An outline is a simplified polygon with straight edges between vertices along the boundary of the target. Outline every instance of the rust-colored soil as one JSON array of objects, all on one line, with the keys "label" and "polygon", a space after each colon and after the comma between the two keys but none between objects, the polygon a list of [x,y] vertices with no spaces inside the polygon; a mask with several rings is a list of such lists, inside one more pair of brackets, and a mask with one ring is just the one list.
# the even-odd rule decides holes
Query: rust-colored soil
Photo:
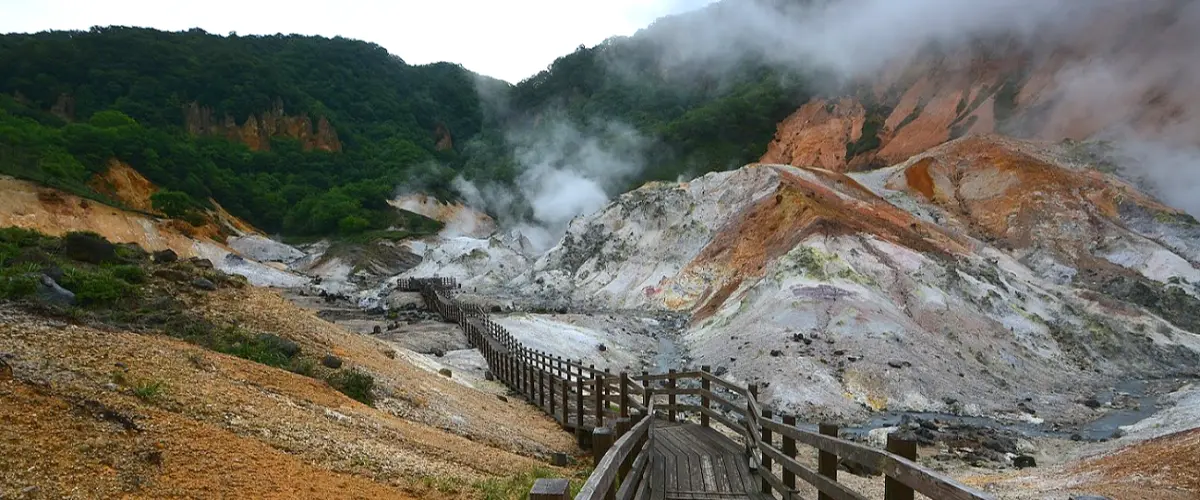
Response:
[{"label": "rust-colored soil", "polygon": [[[297,341],[309,355],[335,354],[344,360],[344,369],[364,369],[375,378],[376,406],[370,408],[339,393],[324,381],[217,353],[163,335],[104,330],[46,320],[12,309],[0,309],[0,353],[9,353],[15,381],[5,383],[0,399],[0,455],[23,457],[21,462],[0,460],[0,492],[38,486],[52,498],[67,493],[81,497],[132,496],[371,498],[440,495],[474,497],[476,481],[521,474],[544,465],[549,452],[578,452],[573,439],[537,410],[518,400],[505,401],[383,354],[394,347],[372,338],[349,333],[300,309],[267,289],[222,290],[190,299],[198,310],[211,309],[209,317],[233,320],[252,331],[273,333]],[[153,398],[140,399],[132,388],[158,382],[162,388]],[[130,418],[142,432],[125,431],[114,421]],[[75,412],[81,404],[93,410]]]},{"label": "rust-colored soil", "polygon": [[797,171],[777,167],[780,183],[774,195],[765,197],[735,217],[689,265],[685,272],[713,276],[714,286],[695,315],[694,321],[701,321],[716,311],[728,299],[743,278],[762,275],[766,265],[785,254],[811,235],[865,234],[934,255],[965,254],[968,248],[954,237],[883,200],[852,179],[842,174],[819,169],[801,169]]},{"label": "rust-colored soil", "polygon": [[1188,500],[1200,498],[1200,428],[1164,436],[1131,446],[1111,454],[1079,464],[1073,472],[1085,475],[1089,478],[1081,489],[1121,500]]},{"label": "rust-colored soil", "polygon": [[233,495],[243,498],[414,498],[399,490],[354,475],[333,472],[274,448],[261,441],[237,435],[210,424],[188,420],[162,410],[140,409],[135,431],[105,417],[103,406],[93,400],[60,396],[55,389],[12,381],[0,383],[0,456],[5,457],[0,470],[0,492],[15,493],[31,488],[30,498],[212,498]]}]

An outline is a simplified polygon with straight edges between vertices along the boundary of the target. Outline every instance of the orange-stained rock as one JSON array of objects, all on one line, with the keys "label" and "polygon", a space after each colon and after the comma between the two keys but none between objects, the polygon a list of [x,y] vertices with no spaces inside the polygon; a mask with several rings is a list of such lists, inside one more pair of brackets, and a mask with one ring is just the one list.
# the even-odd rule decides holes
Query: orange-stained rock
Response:
[{"label": "orange-stained rock", "polygon": [[852,98],[843,98],[835,103],[816,98],[805,105],[779,125],[775,138],[760,162],[819,167],[834,170],[842,170],[845,165],[846,144],[859,139],[866,112],[861,104]]},{"label": "orange-stained rock", "polygon": [[115,159],[109,161],[109,168],[103,174],[97,174],[88,182],[88,186],[97,192],[105,195],[127,207],[144,212],[158,213],[152,206],[151,196],[160,189],[127,164]]},{"label": "orange-stained rock", "polygon": [[286,114],[281,102],[277,101],[272,109],[257,115],[251,115],[239,126],[233,116],[226,115],[219,121],[211,109],[193,102],[184,107],[185,127],[190,134],[197,135],[216,135],[240,142],[257,151],[270,150],[270,139],[274,137],[284,137],[297,140],[305,150],[318,150],[334,152],[340,152],[342,147],[335,130],[325,117],[319,117],[315,125],[308,115],[291,116]]},{"label": "orange-stained rock", "polygon": [[1046,36],[1024,42],[1012,37],[1000,37],[947,47],[928,47],[858,82],[852,89],[870,88],[877,106],[869,106],[857,96],[839,99],[839,108],[889,109],[879,148],[848,159],[837,153],[861,134],[862,119],[852,124],[853,130],[844,130],[845,124],[820,111],[827,99],[814,99],[778,125],[778,131],[762,160],[846,171],[901,162],[918,153],[963,135],[1001,132],[1018,137],[1044,140],[1083,139],[1114,130],[1156,139],[1167,139],[1200,146],[1200,76],[1186,47],[1200,46],[1200,32],[1188,16],[1174,14],[1181,4],[1168,0],[1146,0],[1138,5],[1117,3],[1088,13],[1091,23],[1068,36]]}]

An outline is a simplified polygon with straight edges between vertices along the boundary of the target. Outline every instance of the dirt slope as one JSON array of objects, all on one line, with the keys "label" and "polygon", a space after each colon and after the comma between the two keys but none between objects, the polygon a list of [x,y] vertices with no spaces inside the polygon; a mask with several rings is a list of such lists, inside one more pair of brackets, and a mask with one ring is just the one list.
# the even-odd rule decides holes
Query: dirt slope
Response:
[{"label": "dirt slope", "polygon": [[[231,494],[280,498],[474,496],[473,482],[488,478],[518,475],[544,464],[547,452],[574,450],[574,440],[543,415],[522,403],[504,401],[384,354],[394,348],[377,340],[348,333],[294,306],[267,290],[250,288],[205,294],[194,307],[213,310],[212,318],[237,319],[243,328],[275,333],[298,342],[306,352],[336,354],[346,366],[368,371],[376,378],[376,409],[344,396],[322,381],[211,351],[168,337],[63,324],[6,308],[0,326],[0,351],[14,370],[15,380],[0,382],[3,455],[22,458],[0,465],[0,491],[19,491],[32,486],[47,497],[89,497],[127,494],[138,497],[186,496],[215,497]],[[140,399],[132,389],[161,383],[158,394]]]}]

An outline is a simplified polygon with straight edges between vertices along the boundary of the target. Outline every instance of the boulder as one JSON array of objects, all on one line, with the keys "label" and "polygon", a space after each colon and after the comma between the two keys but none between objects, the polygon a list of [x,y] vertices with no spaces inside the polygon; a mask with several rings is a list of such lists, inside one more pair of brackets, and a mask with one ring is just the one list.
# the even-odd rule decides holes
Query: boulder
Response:
[{"label": "boulder", "polygon": [[37,295],[40,301],[55,305],[68,306],[74,305],[76,301],[76,297],[74,293],[60,286],[54,279],[47,275],[43,274],[39,278],[37,289]]},{"label": "boulder", "polygon": [[447,368],[443,368],[438,370],[439,374],[448,378],[452,378],[452,371]]},{"label": "boulder", "polygon": [[1013,464],[1015,468],[1022,469],[1027,468],[1036,467],[1036,461],[1034,457],[1027,455],[1021,455],[1013,458]]},{"label": "boulder", "polygon": [[194,257],[187,261],[194,266],[201,269],[213,269],[215,266],[210,260],[198,257]]},{"label": "boulder", "polygon": [[333,369],[339,369],[343,365],[343,361],[338,357],[331,354],[327,354],[322,360],[322,365],[328,368]]},{"label": "boulder", "polygon": [[166,249],[164,250],[157,251],[152,254],[152,260],[156,263],[172,263],[178,261],[178,255],[172,249]]},{"label": "boulder", "polygon": [[175,269],[165,268],[155,270],[152,274],[157,277],[171,281],[181,283],[188,281],[192,277],[188,273]]},{"label": "boulder", "polygon": [[199,289],[209,291],[213,291],[217,289],[216,285],[211,281],[205,278],[199,277],[193,279],[191,283],[193,286]]}]

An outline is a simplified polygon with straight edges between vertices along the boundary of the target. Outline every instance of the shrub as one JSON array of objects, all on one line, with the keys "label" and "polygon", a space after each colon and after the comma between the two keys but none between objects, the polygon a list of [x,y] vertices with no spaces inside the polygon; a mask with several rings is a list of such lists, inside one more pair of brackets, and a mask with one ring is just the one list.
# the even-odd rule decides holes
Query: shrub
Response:
[{"label": "shrub", "polygon": [[374,401],[372,391],[374,383],[374,379],[371,375],[355,369],[338,372],[327,379],[331,386],[351,398],[368,405],[373,405]]},{"label": "shrub", "polygon": [[61,285],[76,294],[76,298],[83,306],[102,306],[111,305],[126,297],[133,297],[136,293],[136,287],[119,278],[109,269],[90,271],[77,268],[65,268]]},{"label": "shrub", "polygon": [[67,257],[77,261],[96,264],[119,262],[115,245],[96,233],[88,232],[70,232],[63,239],[63,248]]},{"label": "shrub", "polygon": [[29,273],[22,269],[5,269],[0,272],[0,299],[15,300],[31,296],[36,293],[38,284],[38,275],[33,273]]},{"label": "shrub", "polygon": [[37,246],[45,236],[35,231],[17,227],[7,227],[0,229],[0,243],[8,243],[20,247]]},{"label": "shrub", "polygon": [[135,265],[119,265],[108,268],[114,276],[131,284],[140,284],[145,282],[147,277],[146,271],[140,267]]}]

